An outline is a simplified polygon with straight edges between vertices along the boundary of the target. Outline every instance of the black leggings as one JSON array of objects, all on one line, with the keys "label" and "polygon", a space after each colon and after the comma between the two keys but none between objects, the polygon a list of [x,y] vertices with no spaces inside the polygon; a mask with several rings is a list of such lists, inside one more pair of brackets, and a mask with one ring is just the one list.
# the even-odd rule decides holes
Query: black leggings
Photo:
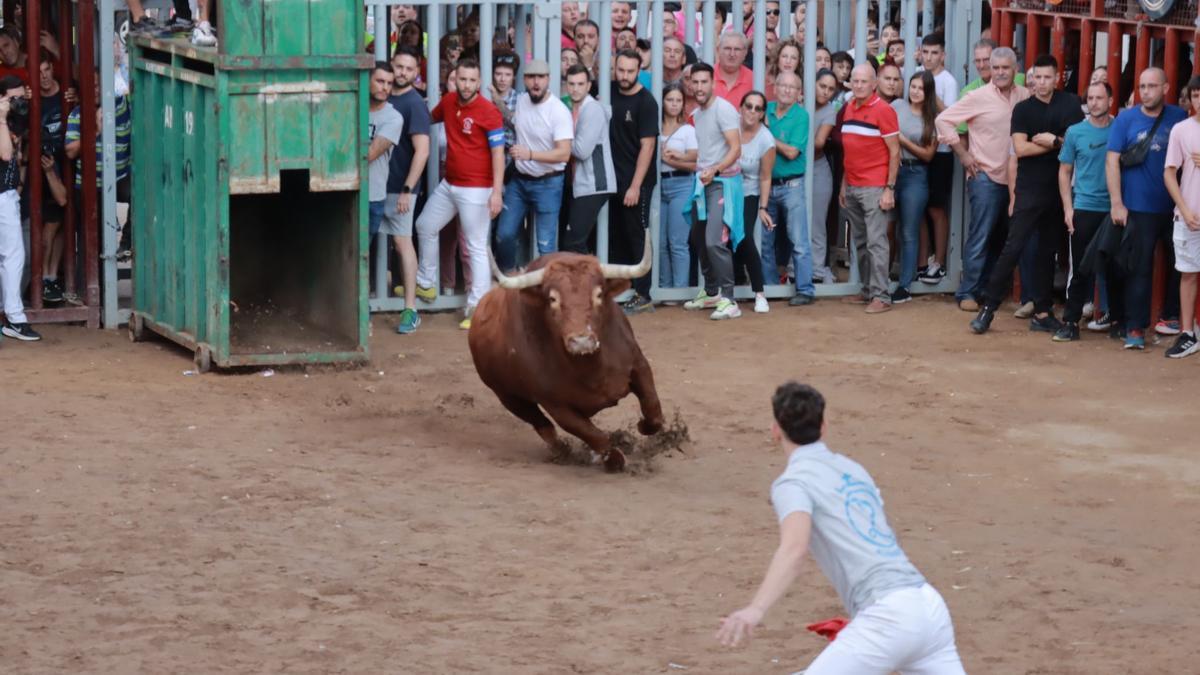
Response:
[{"label": "black leggings", "polygon": [[567,215],[565,227],[560,231],[559,250],[583,254],[591,254],[590,245],[600,209],[608,202],[610,194],[596,194],[579,197],[570,198],[568,208],[563,210]]},{"label": "black leggings", "polygon": [[760,255],[753,236],[757,223],[757,216],[760,197],[756,195],[744,197],[744,237],[734,252],[734,262],[735,272],[745,269],[749,277],[753,292],[760,293],[764,291],[764,278]]}]

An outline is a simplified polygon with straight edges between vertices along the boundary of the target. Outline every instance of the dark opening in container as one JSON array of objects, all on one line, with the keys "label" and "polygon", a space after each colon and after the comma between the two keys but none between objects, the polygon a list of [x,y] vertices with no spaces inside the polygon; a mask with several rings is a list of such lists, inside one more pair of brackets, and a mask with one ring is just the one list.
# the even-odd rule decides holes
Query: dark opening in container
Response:
[{"label": "dark opening in container", "polygon": [[356,192],[309,192],[307,171],[282,171],[280,193],[230,196],[230,349],[232,354],[273,354],[311,352],[352,351],[358,347],[358,196]]}]

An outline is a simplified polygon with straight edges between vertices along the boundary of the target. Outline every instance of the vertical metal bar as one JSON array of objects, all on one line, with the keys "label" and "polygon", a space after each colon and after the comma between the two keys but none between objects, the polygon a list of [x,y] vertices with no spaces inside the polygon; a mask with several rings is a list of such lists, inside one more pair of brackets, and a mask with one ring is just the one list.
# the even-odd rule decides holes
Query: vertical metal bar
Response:
[{"label": "vertical metal bar", "polygon": [[794,27],[791,7],[793,0],[779,0],[780,8],[780,17],[778,27],[778,33],[781,40],[791,36],[794,31]]},{"label": "vertical metal bar", "polygon": [[[1150,33],[1145,24],[1140,23],[1136,25],[1135,34],[1136,38],[1135,55],[1135,67],[1134,71],[1135,75],[1139,75],[1150,66],[1151,42]],[[1138,83],[1135,78],[1133,86],[1137,91]]]},{"label": "vertical metal bar", "polygon": [[851,0],[838,1],[838,9],[837,16],[838,23],[837,42],[834,44],[843,45],[847,45],[853,36],[851,29],[851,19],[852,7]]},{"label": "vertical metal bar", "polygon": [[1065,84],[1067,64],[1066,61],[1067,47],[1066,42],[1067,39],[1065,22],[1061,16],[1055,16],[1052,23],[1051,32],[1051,52],[1057,63],[1057,76],[1055,84],[1055,89],[1060,88]]},{"label": "vertical metal bar", "polygon": [[493,48],[495,29],[495,5],[491,3],[482,3],[480,7],[480,41],[481,93],[489,91],[489,86],[492,82]]},{"label": "vertical metal bar", "polygon": [[[387,234],[377,233],[375,237],[375,276],[370,282],[376,299],[382,301],[388,297],[387,280],[389,250]],[[387,6],[383,4],[375,4],[373,8],[373,34],[374,56],[377,61],[388,61],[387,53],[389,41],[388,30],[389,11]]]},{"label": "vertical metal bar", "polygon": [[1001,14],[1000,31],[997,42],[1002,46],[1013,48],[1014,44],[1014,32],[1013,23],[1014,19],[1011,12],[1006,11]]},{"label": "vertical metal bar", "polygon": [[459,26],[458,15],[458,10],[460,5],[453,4],[439,5],[444,8],[447,14],[447,28],[448,32],[456,32]]},{"label": "vertical metal bar", "polygon": [[[816,76],[815,55],[817,44],[818,0],[806,0],[805,8],[803,78],[804,105],[810,121],[815,119],[816,104],[815,83]],[[805,151],[805,188],[809,227],[809,249],[811,253],[813,232],[817,226],[825,227],[824,214],[815,213],[813,209],[814,151],[814,143],[817,126],[810,122]]]},{"label": "vertical metal bar", "polygon": [[553,28],[561,25],[561,4],[546,4],[542,6],[549,10],[554,16],[548,18],[548,59],[550,70],[549,90],[556,97],[561,95],[562,70],[561,64],[562,41],[560,35],[562,30]]},{"label": "vertical metal bar", "polygon": [[[533,46],[532,53],[534,59],[546,60],[546,50],[547,28],[546,21],[542,16],[537,4],[532,6],[533,20]],[[522,86],[522,82],[517,82],[518,89]]]},{"label": "vertical metal bar", "polygon": [[856,0],[855,5],[856,14],[855,17],[855,30],[854,39],[856,62],[861,61],[865,62],[867,53],[867,49],[868,31],[867,26],[869,6],[867,0]]},{"label": "vertical metal bar", "polygon": [[[24,198],[33,206],[30,210],[30,307],[39,310],[43,304],[43,276],[46,271],[43,267],[43,232],[44,224],[42,216],[43,172],[40,160],[41,154],[42,111],[41,96],[35,92],[29,102],[29,119],[33,121],[28,129],[26,194]],[[41,0],[27,0],[25,10],[25,36],[40,36]],[[28,82],[35,83],[39,82],[40,59],[35,48],[28,51],[26,71]]]},{"label": "vertical metal bar", "polygon": [[1085,98],[1095,64],[1095,22],[1091,19],[1083,19],[1081,23],[1080,38],[1080,56],[1078,84],[1077,94]]},{"label": "vertical metal bar", "polygon": [[518,66],[517,70],[514,74],[514,88],[518,86],[522,79],[525,63],[528,59],[528,55],[530,52],[526,30],[528,19],[529,5],[521,4],[516,7],[516,24],[514,34],[514,40],[518,58]]},{"label": "vertical metal bar", "polygon": [[753,52],[752,60],[753,76],[752,80],[754,89],[761,92],[765,90],[766,68],[766,0],[755,0],[754,7],[753,38],[752,48]]},{"label": "vertical metal bar", "polygon": [[703,0],[702,37],[702,53],[701,60],[709,64],[713,64],[715,55],[716,45],[719,36],[715,35],[715,14],[716,0]]},{"label": "vertical metal bar", "polygon": [[[904,82],[907,83],[916,69],[919,51],[919,44],[917,40],[917,4],[915,0],[908,0],[902,4],[902,20],[901,31],[906,50],[904,67],[903,68]],[[904,89],[907,90],[907,84]]]},{"label": "vertical metal bar", "polygon": [[923,0],[924,7],[922,17],[923,21],[922,28],[922,35],[928,35],[933,32],[935,21],[935,4],[934,0]]},{"label": "vertical metal bar", "polygon": [[734,30],[744,34],[744,17],[742,7],[742,2],[739,0],[733,0],[729,3],[731,24]]},{"label": "vertical metal bar", "polygon": [[[67,189],[67,201],[63,222],[63,269],[65,281],[64,285],[67,292],[73,294],[77,293],[76,262],[79,251],[79,246],[76,236],[76,223],[75,210],[78,192],[74,188],[74,161],[63,161],[61,177]],[[75,4],[71,2],[61,2],[58,29],[58,37],[61,48],[59,67],[59,80],[63,93],[69,87],[73,77],[70,64],[74,61],[72,51]],[[69,111],[64,95],[63,108]]]},{"label": "vertical metal bar", "polygon": [[694,49],[696,45],[696,27],[695,23],[696,9],[695,0],[684,0],[682,7],[683,11],[683,18],[682,16],[685,43]]},{"label": "vertical metal bar", "polygon": [[1026,15],[1025,32],[1025,61],[1022,67],[1027,70],[1040,53],[1041,49],[1040,36],[1040,16],[1031,13]]},{"label": "vertical metal bar", "polygon": [[114,90],[115,80],[113,39],[106,37],[114,35],[114,16],[112,0],[100,0],[99,43],[102,116],[103,120],[101,132],[102,146],[102,203],[103,221],[102,225],[104,294],[102,310],[104,327],[110,329],[118,328],[118,315],[117,270],[116,259],[119,226],[116,215],[116,202],[115,113]]},{"label": "vertical metal bar", "polygon": [[1120,84],[1123,33],[1121,24],[1115,20],[1108,23],[1107,55],[1107,64],[1108,80],[1113,92],[1113,99],[1111,107],[1111,113],[1116,114],[1124,100],[1124,92],[1121,91]]},{"label": "vertical metal bar", "polygon": [[[653,0],[651,14],[647,23],[659,28],[653,31],[651,39],[651,92],[657,101],[661,119],[663,85],[664,81],[663,66],[663,49],[664,31],[660,29],[664,24],[664,0]],[[648,229],[645,236],[649,237],[654,251],[658,252],[658,245],[661,241],[661,198],[662,182],[660,178],[656,183],[651,195]],[[651,266],[651,298],[658,292],[661,280],[661,266],[656,263]],[[661,147],[649,170],[661,174]],[[657,253],[654,257],[656,261],[662,258]],[[643,22],[639,16],[639,24]]]},{"label": "vertical metal bar", "polygon": [[[645,38],[649,37],[650,33],[649,29],[651,25],[650,8],[651,3],[646,0],[639,0],[637,3],[637,13],[636,22],[634,26],[638,38]],[[655,23],[656,26],[661,26],[661,23]]]},{"label": "vertical metal bar", "polygon": [[890,0],[880,0],[879,4],[877,26],[877,36],[880,42],[880,49],[886,57],[886,49],[887,45],[882,43],[882,33],[885,25],[891,21],[891,4]]},{"label": "vertical metal bar", "polygon": [[1178,68],[1174,66],[1179,62],[1179,42],[1176,31],[1168,27],[1165,32],[1164,60],[1163,64],[1167,74],[1167,84],[1166,103],[1175,104],[1179,97],[1180,89],[1178,79]]},{"label": "vertical metal bar", "polygon": [[[437,6],[431,6],[426,27],[429,43],[432,47],[428,49],[427,64],[427,100],[431,109],[437,105],[441,97],[439,84],[440,80],[440,41],[442,32],[439,12]],[[428,193],[430,195],[440,182],[440,144],[438,131],[434,128],[430,135],[430,150],[427,162],[426,178]]]},{"label": "vertical metal bar", "polygon": [[[611,105],[612,65],[613,56],[612,45],[611,2],[605,1],[600,3],[599,15],[595,20],[599,26],[599,85],[600,101],[607,107]],[[605,204],[598,215],[597,226],[597,234],[596,255],[602,262],[607,263],[609,258],[609,206]]]}]

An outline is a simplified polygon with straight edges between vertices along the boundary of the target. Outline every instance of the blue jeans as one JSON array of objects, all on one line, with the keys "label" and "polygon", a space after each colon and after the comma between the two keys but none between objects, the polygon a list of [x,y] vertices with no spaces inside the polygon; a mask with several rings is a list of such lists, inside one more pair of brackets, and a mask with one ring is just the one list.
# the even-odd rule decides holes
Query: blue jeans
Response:
[{"label": "blue jeans", "polygon": [[989,240],[996,225],[1007,217],[1009,198],[1007,186],[993,181],[981,171],[976,177],[967,181],[970,204],[970,218],[963,248],[963,266],[961,279],[955,295],[959,301],[969,298],[976,299],[980,297],[989,276],[994,257],[989,255]]},{"label": "blue jeans", "polygon": [[517,174],[505,188],[503,199],[504,207],[497,222],[496,262],[503,271],[515,268],[518,234],[530,207],[535,212],[535,232],[538,256],[557,251],[558,225],[559,214],[562,204],[563,174],[534,181]]},{"label": "blue jeans", "polygon": [[[786,232],[792,243],[792,256],[797,294],[810,297],[815,296],[815,288],[812,280],[813,268],[804,183],[803,179],[796,179],[789,184],[772,187],[768,207],[769,214],[777,227],[786,226]],[[769,284],[778,274],[775,264],[775,233],[764,228],[761,237],[762,249],[761,253],[764,269],[764,277]]]},{"label": "blue jeans", "polygon": [[899,261],[900,267],[898,288],[907,290],[916,277],[920,224],[929,200],[928,166],[921,163],[901,166],[897,178],[896,200],[899,217],[899,228],[897,235],[900,250]]},{"label": "blue jeans", "polygon": [[369,235],[373,238],[377,235],[380,229],[385,209],[385,205],[386,199],[377,201],[369,202]]},{"label": "blue jeans", "polygon": [[661,212],[660,244],[659,283],[662,288],[682,288],[688,286],[691,258],[689,248],[690,228],[684,216],[685,210],[692,192],[694,180],[693,176],[680,176],[661,179]]}]

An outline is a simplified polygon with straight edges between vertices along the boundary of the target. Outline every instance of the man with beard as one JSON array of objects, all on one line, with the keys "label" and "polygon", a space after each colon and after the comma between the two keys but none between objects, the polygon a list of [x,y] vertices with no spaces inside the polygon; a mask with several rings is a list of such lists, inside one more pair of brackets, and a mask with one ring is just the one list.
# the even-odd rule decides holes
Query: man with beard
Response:
[{"label": "man with beard", "polygon": [[471,281],[461,329],[470,329],[470,319],[475,307],[491,285],[491,273],[487,250],[491,221],[503,209],[504,139],[503,121],[495,106],[480,95],[480,67],[473,59],[463,59],[455,66],[456,93],[442,98],[432,112],[432,123],[444,123],[447,142],[445,176],[430,196],[415,226],[420,243],[416,296],[430,303],[437,297],[439,231],[457,215],[466,239],[471,272]]},{"label": "man with beard", "polygon": [[[626,50],[617,53],[613,68],[616,79],[612,92],[612,115],[609,133],[618,190],[610,200],[609,220],[610,230],[610,262],[621,264],[636,264],[642,258],[648,224],[650,198],[657,179],[657,172],[649,170],[656,164],[656,150],[660,116],[657,101],[639,82],[640,58],[636,51]],[[653,309],[650,293],[651,274],[632,281],[635,295],[624,304],[626,313],[635,313]]]},{"label": "man with beard", "polygon": [[506,271],[515,268],[518,236],[528,210],[535,213],[535,234],[538,256],[557,251],[558,217],[561,209],[565,168],[570,155],[574,131],[571,115],[560,99],[549,95],[549,64],[543,60],[529,61],[524,72],[525,93],[518,96],[514,113],[516,141],[509,151],[515,165],[515,172],[504,193],[504,203],[497,227],[496,256],[499,267]]},{"label": "man with beard", "polygon": [[419,67],[418,57],[411,49],[402,47],[396,51],[391,62],[395,79],[388,102],[403,117],[403,127],[400,138],[391,155],[381,232],[393,237],[393,244],[401,262],[405,303],[397,329],[400,334],[412,333],[420,324],[415,308],[416,274],[417,258],[412,239],[415,202],[421,187],[421,178],[430,152],[430,116],[424,100],[413,86]]}]

